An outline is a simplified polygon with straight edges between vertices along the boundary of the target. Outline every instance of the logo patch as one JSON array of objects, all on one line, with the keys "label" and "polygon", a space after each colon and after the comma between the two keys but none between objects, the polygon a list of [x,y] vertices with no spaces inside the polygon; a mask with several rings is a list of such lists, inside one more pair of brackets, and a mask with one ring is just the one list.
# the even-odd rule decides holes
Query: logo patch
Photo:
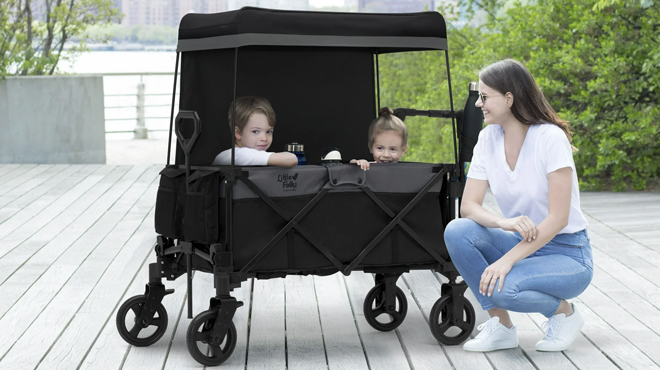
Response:
[{"label": "logo patch", "polygon": [[277,181],[282,183],[282,187],[284,191],[296,191],[297,185],[297,181],[298,173],[296,173],[292,175],[288,173],[283,173],[278,175]]}]

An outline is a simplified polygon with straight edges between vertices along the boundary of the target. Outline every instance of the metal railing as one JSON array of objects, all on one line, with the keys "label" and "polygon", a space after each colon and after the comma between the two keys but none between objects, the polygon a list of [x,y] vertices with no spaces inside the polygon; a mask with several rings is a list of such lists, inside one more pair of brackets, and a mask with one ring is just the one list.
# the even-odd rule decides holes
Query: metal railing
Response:
[{"label": "metal railing", "polygon": [[[169,124],[172,100],[171,102],[174,73],[156,72],[152,73],[104,73],[105,121],[105,134],[122,134],[133,133],[133,139],[147,139],[150,132],[169,131]],[[174,110],[175,114],[178,110],[179,87],[177,85],[177,91]],[[151,85],[156,86],[150,89],[163,92],[151,92],[146,88]],[[134,114],[124,114],[134,109]]]}]

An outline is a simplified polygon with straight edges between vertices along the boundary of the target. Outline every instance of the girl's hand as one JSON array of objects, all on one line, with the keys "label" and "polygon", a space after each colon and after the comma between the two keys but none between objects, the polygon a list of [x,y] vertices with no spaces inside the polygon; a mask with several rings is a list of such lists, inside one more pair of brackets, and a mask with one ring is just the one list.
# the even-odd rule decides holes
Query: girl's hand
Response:
[{"label": "girl's hand", "polygon": [[353,159],[349,162],[352,163],[358,164],[361,168],[361,169],[365,171],[369,169],[370,165],[368,161],[363,159],[360,159],[358,160]]},{"label": "girl's hand", "polygon": [[522,236],[523,240],[527,240],[529,242],[536,239],[537,232],[536,225],[528,217],[523,215],[518,217],[504,219],[497,222],[498,226],[502,229],[508,231],[513,231],[518,232]]},{"label": "girl's hand", "polygon": [[498,293],[502,289],[505,276],[509,273],[513,265],[514,264],[503,258],[501,258],[486,268],[482,275],[479,287],[479,292],[483,295],[491,296],[499,278]]}]

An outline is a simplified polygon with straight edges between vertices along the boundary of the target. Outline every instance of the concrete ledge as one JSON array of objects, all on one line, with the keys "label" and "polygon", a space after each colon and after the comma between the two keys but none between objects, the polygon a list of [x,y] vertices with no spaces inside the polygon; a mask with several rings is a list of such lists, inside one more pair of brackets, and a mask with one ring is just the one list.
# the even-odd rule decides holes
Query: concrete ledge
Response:
[{"label": "concrete ledge", "polygon": [[60,163],[81,164],[106,163],[103,77],[99,76],[73,76],[40,76],[8,77],[4,80],[0,80],[0,163]]}]

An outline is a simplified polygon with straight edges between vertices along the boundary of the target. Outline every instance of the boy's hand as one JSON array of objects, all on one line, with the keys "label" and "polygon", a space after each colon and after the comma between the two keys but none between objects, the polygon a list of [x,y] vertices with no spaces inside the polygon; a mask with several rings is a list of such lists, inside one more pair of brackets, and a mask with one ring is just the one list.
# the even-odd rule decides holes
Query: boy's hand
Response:
[{"label": "boy's hand", "polygon": [[359,160],[352,159],[350,162],[350,163],[354,163],[359,165],[360,166],[362,170],[366,171],[369,170],[370,165],[368,161],[363,159],[359,159]]}]

